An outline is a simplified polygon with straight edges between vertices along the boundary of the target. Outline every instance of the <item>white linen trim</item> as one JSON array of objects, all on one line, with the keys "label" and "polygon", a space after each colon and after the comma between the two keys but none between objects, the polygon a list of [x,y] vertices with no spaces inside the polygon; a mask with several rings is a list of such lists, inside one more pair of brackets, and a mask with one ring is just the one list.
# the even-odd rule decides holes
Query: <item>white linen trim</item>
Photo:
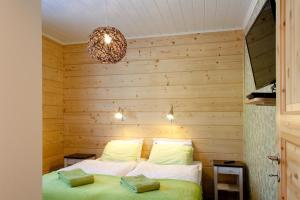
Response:
[{"label": "white linen trim", "polygon": [[178,139],[162,138],[153,138],[153,144],[179,144],[183,145],[192,146],[192,140],[190,139]]},{"label": "white linen trim", "polygon": [[145,161],[141,161],[136,167],[133,171],[129,172],[126,176],[134,176],[141,175],[141,174],[149,178],[160,179],[169,179],[184,180],[194,182],[198,184],[202,183],[201,182],[202,166],[202,164],[198,162],[193,165],[161,165],[155,164]]},{"label": "white linen trim", "polygon": [[124,176],[131,171],[137,166],[137,162],[133,161],[118,162],[110,161],[90,160],[85,160],[81,162],[80,162],[68,167],[60,169],[59,171],[67,171],[75,169],[81,169],[85,172],[89,174],[96,174],[109,175],[120,176]]}]

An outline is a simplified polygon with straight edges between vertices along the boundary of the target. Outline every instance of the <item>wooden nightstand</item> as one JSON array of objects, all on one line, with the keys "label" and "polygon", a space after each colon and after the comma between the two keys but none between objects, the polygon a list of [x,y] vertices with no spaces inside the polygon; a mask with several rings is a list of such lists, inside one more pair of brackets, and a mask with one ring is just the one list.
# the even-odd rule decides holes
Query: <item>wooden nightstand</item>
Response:
[{"label": "wooden nightstand", "polygon": [[66,167],[72,165],[81,161],[86,160],[96,159],[96,154],[88,154],[78,153],[74,153],[76,154],[72,154],[70,155],[64,156],[64,167]]},{"label": "wooden nightstand", "polygon": [[[215,160],[213,161],[214,171],[214,188],[215,200],[222,199],[220,198],[219,197],[219,191],[235,192],[240,194],[238,195],[240,200],[243,200],[244,196],[244,170],[245,164],[239,161],[235,161],[234,163],[224,163],[224,160]],[[227,175],[234,176],[235,180],[235,183],[233,183],[219,182],[219,175],[223,174],[221,175]]]}]

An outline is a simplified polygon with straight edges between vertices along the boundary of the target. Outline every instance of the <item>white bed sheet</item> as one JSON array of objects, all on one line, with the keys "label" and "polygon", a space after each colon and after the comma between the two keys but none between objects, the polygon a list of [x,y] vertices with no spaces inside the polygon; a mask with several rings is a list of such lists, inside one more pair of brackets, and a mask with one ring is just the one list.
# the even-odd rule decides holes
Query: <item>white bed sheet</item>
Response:
[{"label": "white bed sheet", "polygon": [[89,174],[98,174],[109,175],[120,176],[124,176],[134,169],[137,165],[137,162],[133,161],[122,162],[110,161],[90,160],[85,160],[83,161],[75,164],[65,168],[60,169],[59,171],[67,171],[75,169],[81,169],[85,172]]},{"label": "white bed sheet", "polygon": [[136,166],[137,167],[126,175],[127,176],[132,176],[143,175],[149,178],[158,179],[173,179],[189,181],[194,182],[198,184],[201,184],[202,171],[202,166],[201,162],[195,162],[191,165],[162,165],[154,164],[146,161],[142,161]]}]

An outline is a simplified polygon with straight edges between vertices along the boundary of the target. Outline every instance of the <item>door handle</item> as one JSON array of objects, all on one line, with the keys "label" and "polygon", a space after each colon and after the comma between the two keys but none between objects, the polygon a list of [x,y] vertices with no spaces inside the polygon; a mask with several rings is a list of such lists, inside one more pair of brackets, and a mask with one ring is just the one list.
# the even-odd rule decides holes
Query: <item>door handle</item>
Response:
[{"label": "door handle", "polygon": [[277,177],[277,182],[280,182],[280,177],[279,173],[275,174],[269,174],[269,177]]},{"label": "door handle", "polygon": [[275,161],[279,166],[280,162],[280,158],[279,155],[274,155],[276,156],[268,156],[266,157],[272,161],[272,165]]}]

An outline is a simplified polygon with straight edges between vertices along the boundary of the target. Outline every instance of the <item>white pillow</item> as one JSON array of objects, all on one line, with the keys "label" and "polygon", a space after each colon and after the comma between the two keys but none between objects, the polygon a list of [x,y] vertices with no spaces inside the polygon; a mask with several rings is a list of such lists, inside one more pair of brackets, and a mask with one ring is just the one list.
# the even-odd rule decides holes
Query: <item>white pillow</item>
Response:
[{"label": "white pillow", "polygon": [[129,172],[126,176],[134,176],[143,175],[149,178],[156,179],[172,179],[190,181],[199,184],[200,182],[199,177],[199,166],[198,164],[194,165],[161,165],[150,163],[151,162],[141,161],[133,171]]},{"label": "white pillow", "polygon": [[81,169],[85,172],[89,174],[100,174],[118,176],[124,176],[136,167],[137,163],[138,162],[132,161],[126,161],[122,162],[110,161],[90,160],[85,160],[83,161],[75,164],[60,170],[58,171],[67,171],[75,169]]},{"label": "white pillow", "polygon": [[190,139],[177,139],[161,138],[153,138],[153,144],[180,144],[185,145],[192,146],[192,140]]},{"label": "white pillow", "polygon": [[127,140],[112,140],[110,141],[111,143],[116,142],[121,143],[119,142],[126,143],[132,143],[137,144],[140,146],[138,147],[139,153],[136,160],[139,161],[141,158],[143,143],[144,139],[129,139]]}]

